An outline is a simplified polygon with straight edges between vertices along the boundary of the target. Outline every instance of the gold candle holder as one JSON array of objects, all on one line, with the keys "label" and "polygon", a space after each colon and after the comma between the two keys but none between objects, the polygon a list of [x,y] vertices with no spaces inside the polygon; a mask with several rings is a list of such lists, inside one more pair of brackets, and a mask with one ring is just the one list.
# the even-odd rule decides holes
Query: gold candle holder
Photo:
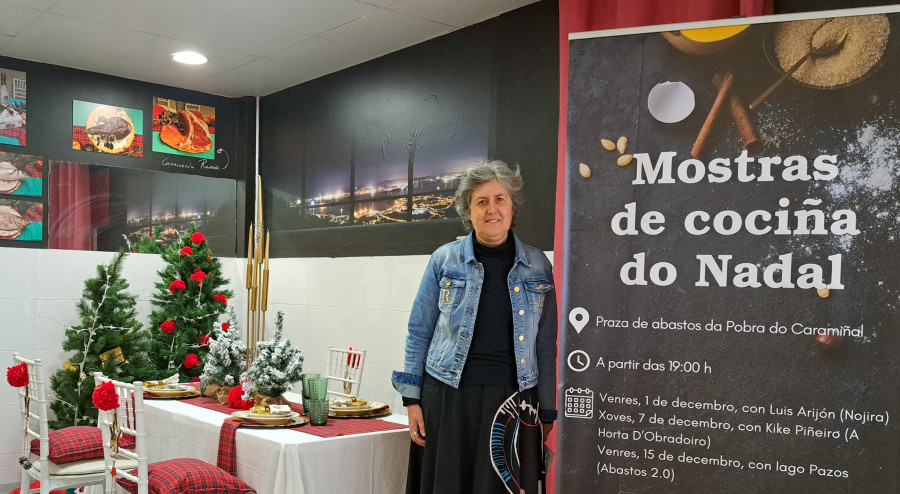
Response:
[{"label": "gold candle holder", "polygon": [[269,246],[270,236],[268,230],[263,237],[264,226],[263,219],[261,178],[257,177],[256,194],[257,192],[255,225],[250,226],[248,238],[247,265],[247,279],[246,284],[248,300],[247,333],[247,347],[246,358],[248,368],[258,354],[257,344],[265,338],[265,314],[267,310],[268,297],[269,259]]}]

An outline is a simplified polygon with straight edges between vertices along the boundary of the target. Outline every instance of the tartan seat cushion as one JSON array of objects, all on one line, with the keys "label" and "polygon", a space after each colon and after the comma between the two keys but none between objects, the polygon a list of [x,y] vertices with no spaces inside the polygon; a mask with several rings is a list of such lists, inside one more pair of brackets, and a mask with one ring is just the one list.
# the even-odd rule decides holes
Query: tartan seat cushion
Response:
[{"label": "tartan seat cushion", "polygon": [[[148,466],[149,490],[150,494],[241,494],[255,491],[247,484],[217,467],[195,458],[180,458],[153,463]],[[116,482],[132,494],[137,494],[137,484],[127,479],[118,478]],[[136,468],[130,474],[137,476]]]},{"label": "tartan seat cushion", "polygon": [[[48,435],[49,461],[58,464],[63,464],[85,460],[103,458],[102,436],[99,428],[90,426],[72,426],[66,428],[50,431]],[[120,441],[120,446],[129,449],[134,449],[134,437],[124,433]],[[40,456],[40,443],[38,438],[31,440],[31,453],[36,456]]]}]

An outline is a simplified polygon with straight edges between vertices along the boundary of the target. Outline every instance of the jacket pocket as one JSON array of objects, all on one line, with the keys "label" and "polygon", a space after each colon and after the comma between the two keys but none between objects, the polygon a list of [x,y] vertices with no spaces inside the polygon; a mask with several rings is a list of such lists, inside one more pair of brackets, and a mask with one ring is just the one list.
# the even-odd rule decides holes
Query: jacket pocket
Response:
[{"label": "jacket pocket", "polygon": [[541,314],[544,304],[545,294],[553,289],[553,285],[549,282],[545,280],[533,280],[523,282],[528,303],[532,310],[536,314]]},{"label": "jacket pocket", "polygon": [[438,302],[441,313],[448,314],[450,310],[458,305],[463,298],[466,282],[465,278],[458,278],[443,276],[439,283],[439,298]]}]

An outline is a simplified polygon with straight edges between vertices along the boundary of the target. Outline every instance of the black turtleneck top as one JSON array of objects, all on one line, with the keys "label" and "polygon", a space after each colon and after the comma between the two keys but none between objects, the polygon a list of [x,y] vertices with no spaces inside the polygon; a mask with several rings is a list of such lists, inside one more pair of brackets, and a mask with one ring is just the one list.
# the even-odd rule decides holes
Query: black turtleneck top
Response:
[{"label": "black turtleneck top", "polygon": [[484,278],[475,321],[472,340],[460,381],[461,386],[472,385],[517,384],[517,378],[514,348],[514,335],[512,309],[507,278],[515,262],[515,242],[511,230],[505,243],[494,247],[483,245],[473,235],[474,253],[476,260],[484,267]]}]

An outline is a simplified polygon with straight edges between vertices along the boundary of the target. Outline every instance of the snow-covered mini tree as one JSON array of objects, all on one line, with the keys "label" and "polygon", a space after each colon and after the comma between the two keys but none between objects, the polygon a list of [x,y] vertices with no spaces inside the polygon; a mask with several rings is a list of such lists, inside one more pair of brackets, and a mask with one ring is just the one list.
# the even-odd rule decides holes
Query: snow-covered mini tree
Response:
[{"label": "snow-covered mini tree", "polygon": [[243,386],[245,400],[253,399],[254,390],[259,394],[275,398],[279,397],[301,378],[302,370],[302,364],[304,359],[299,349],[294,348],[289,340],[282,340],[283,322],[283,312],[278,310],[276,318],[276,326],[272,339],[257,343],[258,354],[248,369],[242,376],[242,381],[247,381]]},{"label": "snow-covered mini tree", "polygon": [[232,386],[238,385],[241,373],[245,370],[246,356],[246,347],[239,337],[240,333],[234,308],[229,308],[230,321],[221,324],[215,323],[213,337],[208,339],[209,349],[201,377],[201,382],[205,387],[205,395],[210,396],[216,396],[218,389],[225,387],[224,391],[225,397]]}]

